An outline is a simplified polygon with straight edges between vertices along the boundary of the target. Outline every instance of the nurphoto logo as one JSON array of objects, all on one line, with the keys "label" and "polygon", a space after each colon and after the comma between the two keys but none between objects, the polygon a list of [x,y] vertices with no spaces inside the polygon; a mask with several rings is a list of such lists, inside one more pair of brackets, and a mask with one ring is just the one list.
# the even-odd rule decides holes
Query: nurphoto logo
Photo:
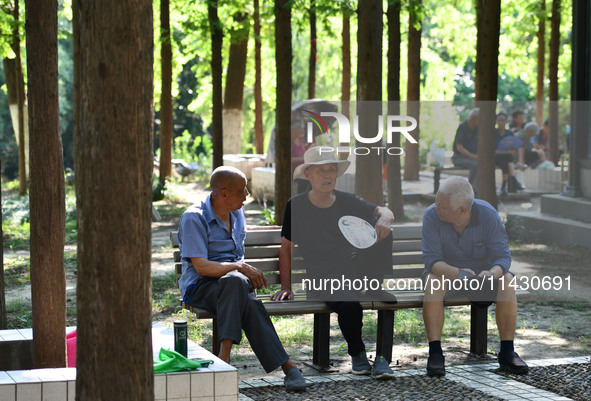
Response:
[{"label": "nurphoto logo", "polygon": [[[379,146],[364,147],[340,146],[335,148],[330,146],[321,146],[320,153],[328,152],[351,153],[358,155],[368,155],[374,151],[379,155],[386,153],[394,156],[404,154],[404,149],[400,147],[393,147],[383,146],[384,126],[384,117],[386,117],[386,143],[391,145],[393,133],[401,133],[410,143],[417,144],[417,140],[409,133],[417,127],[417,122],[415,118],[407,116],[378,115],[378,131],[374,137],[364,137],[359,134],[359,116],[355,115],[353,118],[353,133],[356,140],[361,143],[368,144],[375,144]],[[313,129],[314,123],[322,133],[328,133],[327,125],[322,117],[334,117],[338,125],[338,142],[341,144],[350,144],[350,139],[351,125],[349,120],[345,115],[334,112],[321,112],[320,115],[307,110],[303,110],[305,117],[311,120],[307,122],[307,142],[311,144],[314,140]],[[405,124],[410,122],[410,126]]]}]

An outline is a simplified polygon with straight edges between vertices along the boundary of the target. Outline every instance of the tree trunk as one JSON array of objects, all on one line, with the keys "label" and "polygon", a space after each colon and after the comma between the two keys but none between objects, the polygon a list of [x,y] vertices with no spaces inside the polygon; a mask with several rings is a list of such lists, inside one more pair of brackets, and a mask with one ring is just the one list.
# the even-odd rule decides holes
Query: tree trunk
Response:
[{"label": "tree trunk", "polygon": [[59,117],[57,14],[57,2],[50,0],[26,1],[26,39],[30,110],[29,115],[29,125],[33,134],[30,139],[30,163],[31,167],[30,186],[30,239],[31,285],[33,321],[33,335],[36,368],[53,368],[66,366],[66,288],[64,264],[65,226],[65,189],[63,169],[63,151],[60,133]]},{"label": "tree trunk", "polygon": [[[341,93],[341,113],[349,119],[350,113],[351,87],[351,54],[350,31],[350,15],[351,11],[348,7],[344,6],[342,10],[343,14],[342,21],[343,25],[342,32],[342,46],[341,50],[342,60],[342,70]],[[349,155],[345,153],[341,153],[338,158],[346,160]],[[342,143],[341,146],[345,146],[347,144]]]},{"label": "tree trunk", "polygon": [[549,58],[549,98],[550,102],[549,115],[549,142],[548,157],[557,166],[559,157],[559,138],[558,103],[558,67],[560,40],[560,17],[561,7],[560,0],[552,0],[551,32]]},{"label": "tree trunk", "polygon": [[[476,57],[474,69],[475,73],[474,82],[475,80],[475,90],[474,88],[475,101],[481,100],[480,88],[481,86],[480,81],[481,77],[478,71],[482,70],[481,61],[478,57]],[[482,5],[485,0],[475,0],[476,27],[478,32],[482,32],[482,21],[483,17],[482,12]],[[476,49],[477,55],[483,53],[482,49],[478,46],[482,46],[482,41],[478,41],[477,37]]]},{"label": "tree trunk", "polygon": [[286,204],[291,194],[291,101],[292,77],[291,61],[292,57],[291,32],[291,12],[289,0],[275,0],[275,38],[277,82],[276,87],[276,126],[275,149],[275,224],[281,225]]},{"label": "tree trunk", "polygon": [[[382,48],[383,8],[382,3],[371,0],[360,0],[358,4],[358,36],[357,111],[359,118],[359,133],[367,137],[375,136],[378,131],[378,117],[381,113],[381,104],[382,96],[381,80],[375,77],[382,77]],[[370,202],[380,205],[384,203],[382,187],[382,175],[383,155],[375,153],[356,157],[356,166],[355,189],[356,194]],[[357,141],[357,146],[364,147],[368,145]],[[376,146],[382,146],[379,142]]]},{"label": "tree trunk", "polygon": [[263,111],[262,90],[261,40],[260,36],[261,34],[260,15],[259,6],[260,8],[259,0],[254,0],[254,29],[255,51],[255,85],[254,89],[255,109],[254,141],[257,154],[263,154],[264,152]]},{"label": "tree trunk", "polygon": [[90,0],[83,2],[74,2],[74,13],[75,53],[79,62],[74,75],[80,79],[76,100],[75,153],[78,236],[78,270],[77,307],[78,315],[76,400],[153,400],[153,363],[151,333],[151,196],[153,125],[153,25],[152,2],[139,2],[131,0]]},{"label": "tree trunk", "polygon": [[[416,17],[421,5],[421,0],[413,0],[409,12],[408,56],[407,110],[408,116],[413,117],[419,122],[420,110],[420,85],[421,63],[421,28],[417,29],[416,24],[421,22],[416,20]],[[419,144],[414,144],[407,140],[405,146],[404,180],[419,180]],[[412,133],[413,138],[419,141],[419,129],[418,126]]]},{"label": "tree trunk", "polygon": [[172,38],[170,30],[170,5],[169,0],[160,0],[160,18],[161,28],[160,32],[161,46],[161,85],[160,118],[161,122],[160,127],[160,175],[159,179],[162,183],[172,175],[172,166],[173,124],[172,85]]},{"label": "tree trunk", "polygon": [[[7,321],[6,306],[5,289],[4,271],[3,256],[3,246],[0,246],[0,330],[7,329]],[[3,234],[2,225],[0,224],[0,244],[3,244]],[[2,221],[2,209],[0,206],[0,222]],[[0,158],[0,171],[2,171],[1,160]],[[0,205],[2,195],[0,190]],[[2,179],[0,174],[0,185]]]},{"label": "tree trunk", "polygon": [[223,120],[222,87],[222,56],[223,34],[221,23],[218,16],[218,0],[211,0],[208,4],[208,10],[211,38],[211,58],[212,90],[212,123],[211,130],[213,154],[213,161],[212,170],[223,165],[224,144],[223,141]]},{"label": "tree trunk", "polygon": [[240,153],[241,149],[242,120],[243,104],[243,92],[246,69],[246,64],[247,58],[249,26],[245,13],[240,13],[234,16],[234,21],[241,27],[231,33],[231,40],[224,98],[223,111],[223,139],[224,153],[229,154],[235,154]]},{"label": "tree trunk", "polygon": [[308,91],[308,99],[312,99],[315,98],[316,69],[317,55],[317,43],[316,20],[316,9],[314,0],[311,0],[311,4],[309,12],[310,34],[310,51],[309,58]]},{"label": "tree trunk", "polygon": [[[387,80],[388,102],[388,115],[400,115],[400,49],[401,45],[400,22],[400,0],[393,0],[388,3],[387,15],[388,27],[388,71]],[[401,161],[399,156],[387,156],[387,180],[388,206],[399,221],[404,219],[404,202],[402,192],[401,169]],[[392,143],[387,146],[391,147],[400,147],[400,133],[395,133],[392,137]]]},{"label": "tree trunk", "polygon": [[[19,27],[18,23],[15,24],[11,33],[11,47],[15,55],[15,59],[4,59],[4,69],[9,105],[16,141],[18,145],[19,177],[19,195],[25,195],[27,191],[27,182],[29,173],[28,146],[29,139],[28,132],[26,98],[22,65],[21,49]],[[14,4],[6,6],[12,14],[16,22],[20,20],[19,2],[15,0]]]},{"label": "tree trunk", "polygon": [[544,112],[543,108],[544,96],[545,61],[545,33],[546,11],[546,5],[545,0],[540,0],[540,14],[538,26],[537,39],[538,46],[537,53],[537,79],[536,102],[536,122],[541,127],[544,120]]},{"label": "tree trunk", "polygon": [[498,58],[501,8],[500,0],[477,0],[481,9],[482,20],[477,33],[477,67],[476,74],[479,82],[477,103],[480,108],[479,125],[477,188],[477,196],[487,201],[496,208],[497,202],[495,179],[495,163],[494,158],[495,148],[495,132],[497,88],[498,76]]}]

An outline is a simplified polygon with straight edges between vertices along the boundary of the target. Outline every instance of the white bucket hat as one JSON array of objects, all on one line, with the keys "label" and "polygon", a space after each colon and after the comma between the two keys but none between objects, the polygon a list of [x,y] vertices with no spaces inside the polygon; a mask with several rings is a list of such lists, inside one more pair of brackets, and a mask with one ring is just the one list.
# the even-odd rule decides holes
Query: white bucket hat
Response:
[{"label": "white bucket hat", "polygon": [[310,165],[337,164],[338,170],[337,177],[342,175],[346,171],[350,164],[350,162],[346,160],[337,160],[333,151],[332,148],[319,146],[315,146],[307,150],[304,155],[304,163],[295,168],[293,176],[294,179],[307,179],[304,172]]}]

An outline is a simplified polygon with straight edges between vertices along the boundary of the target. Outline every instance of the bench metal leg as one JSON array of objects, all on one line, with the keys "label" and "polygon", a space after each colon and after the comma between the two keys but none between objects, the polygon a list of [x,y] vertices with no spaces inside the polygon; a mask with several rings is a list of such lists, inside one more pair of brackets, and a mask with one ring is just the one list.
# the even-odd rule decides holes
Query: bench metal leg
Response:
[{"label": "bench metal leg", "polygon": [[434,173],[434,189],[433,193],[436,195],[439,189],[440,180],[441,170],[437,168],[435,168]]},{"label": "bench metal leg", "polygon": [[392,359],[393,335],[393,330],[395,311],[393,310],[378,310],[377,334],[376,345],[376,355],[382,355],[390,363]]},{"label": "bench metal leg", "polygon": [[327,370],[329,367],[329,353],[330,331],[330,313],[315,313],[314,318],[313,352],[313,364],[320,370]]},{"label": "bench metal leg", "polygon": [[483,307],[472,305],[471,308],[471,329],[470,352],[476,355],[487,355],[487,329],[488,307]]},{"label": "bench metal leg", "polygon": [[215,356],[219,355],[219,346],[217,318],[213,318],[212,323],[212,352]]}]

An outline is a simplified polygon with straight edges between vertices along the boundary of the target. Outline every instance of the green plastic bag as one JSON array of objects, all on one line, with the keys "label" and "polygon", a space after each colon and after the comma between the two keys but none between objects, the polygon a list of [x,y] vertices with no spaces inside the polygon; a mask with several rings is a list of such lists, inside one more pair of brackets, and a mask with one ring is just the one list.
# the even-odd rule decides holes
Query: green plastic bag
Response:
[{"label": "green plastic bag", "polygon": [[206,367],[214,361],[210,360],[196,360],[188,359],[182,355],[175,351],[162,348],[160,350],[158,359],[154,359],[154,373],[165,373],[176,372],[186,370],[193,370]]}]

